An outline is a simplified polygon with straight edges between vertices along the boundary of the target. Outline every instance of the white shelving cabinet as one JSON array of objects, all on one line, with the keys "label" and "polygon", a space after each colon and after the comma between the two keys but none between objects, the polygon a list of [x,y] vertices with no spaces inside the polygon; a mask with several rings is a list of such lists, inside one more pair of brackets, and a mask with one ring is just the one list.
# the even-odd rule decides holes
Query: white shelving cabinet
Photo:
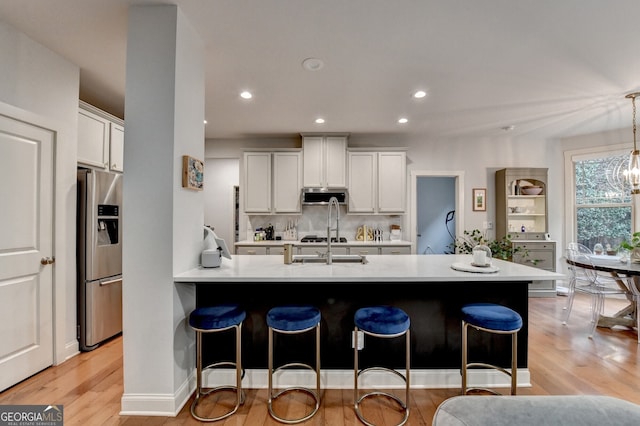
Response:
[{"label": "white shelving cabinet", "polygon": [[[512,241],[513,247],[521,249],[513,258],[513,262],[555,272],[556,264],[556,246],[555,241],[547,240],[548,226],[547,191],[547,168],[507,168],[496,171],[495,177],[496,199],[496,237],[501,238],[508,235]],[[556,295],[556,281],[548,281],[534,281],[529,286],[529,295],[537,297],[552,297]],[[525,195],[520,191],[521,186],[531,184],[542,187],[542,192],[538,195]]]}]

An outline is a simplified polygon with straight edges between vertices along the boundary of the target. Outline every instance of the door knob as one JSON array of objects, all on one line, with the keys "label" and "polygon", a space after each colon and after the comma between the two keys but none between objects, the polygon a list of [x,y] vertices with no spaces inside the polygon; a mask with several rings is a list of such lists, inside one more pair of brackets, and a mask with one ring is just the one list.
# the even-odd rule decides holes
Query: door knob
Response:
[{"label": "door knob", "polygon": [[50,257],[46,257],[41,259],[41,264],[44,265],[49,265],[54,263],[55,261],[55,257],[49,258]]}]

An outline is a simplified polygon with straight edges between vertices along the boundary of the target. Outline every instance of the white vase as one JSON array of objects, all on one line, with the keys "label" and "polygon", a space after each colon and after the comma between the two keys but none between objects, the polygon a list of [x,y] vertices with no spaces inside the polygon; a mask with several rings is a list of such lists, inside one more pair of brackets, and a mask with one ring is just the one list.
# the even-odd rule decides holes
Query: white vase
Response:
[{"label": "white vase", "polygon": [[640,263],[640,248],[634,248],[631,252],[630,257],[630,261],[633,263]]}]

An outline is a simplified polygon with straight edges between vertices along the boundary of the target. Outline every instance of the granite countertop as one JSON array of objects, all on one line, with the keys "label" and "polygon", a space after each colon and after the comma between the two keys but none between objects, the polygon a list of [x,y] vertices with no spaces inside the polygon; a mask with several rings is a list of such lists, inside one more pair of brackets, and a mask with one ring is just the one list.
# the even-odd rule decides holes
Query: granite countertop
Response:
[{"label": "granite countertop", "polygon": [[464,272],[450,268],[453,263],[471,264],[472,255],[383,255],[367,256],[368,263],[334,263],[330,265],[323,263],[302,263],[284,264],[283,256],[234,255],[230,260],[223,257],[221,266],[217,268],[196,268],[174,276],[174,282],[187,283],[242,282],[329,282],[338,284],[346,282],[385,282],[389,281],[425,283],[432,282],[458,282],[558,280],[567,278],[566,275],[506,261],[492,259],[492,264],[500,270],[492,273]]}]

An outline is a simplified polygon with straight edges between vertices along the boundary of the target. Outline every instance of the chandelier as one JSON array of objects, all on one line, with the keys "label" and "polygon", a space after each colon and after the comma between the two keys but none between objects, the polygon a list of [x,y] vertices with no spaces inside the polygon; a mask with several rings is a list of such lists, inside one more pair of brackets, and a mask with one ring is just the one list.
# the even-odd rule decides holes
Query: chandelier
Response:
[{"label": "chandelier", "polygon": [[633,111],[633,151],[632,151],[629,159],[628,172],[627,177],[632,187],[631,194],[640,194],[640,151],[638,151],[636,143],[636,113],[635,98],[640,96],[640,92],[636,92],[627,95],[624,97],[632,99]]}]

